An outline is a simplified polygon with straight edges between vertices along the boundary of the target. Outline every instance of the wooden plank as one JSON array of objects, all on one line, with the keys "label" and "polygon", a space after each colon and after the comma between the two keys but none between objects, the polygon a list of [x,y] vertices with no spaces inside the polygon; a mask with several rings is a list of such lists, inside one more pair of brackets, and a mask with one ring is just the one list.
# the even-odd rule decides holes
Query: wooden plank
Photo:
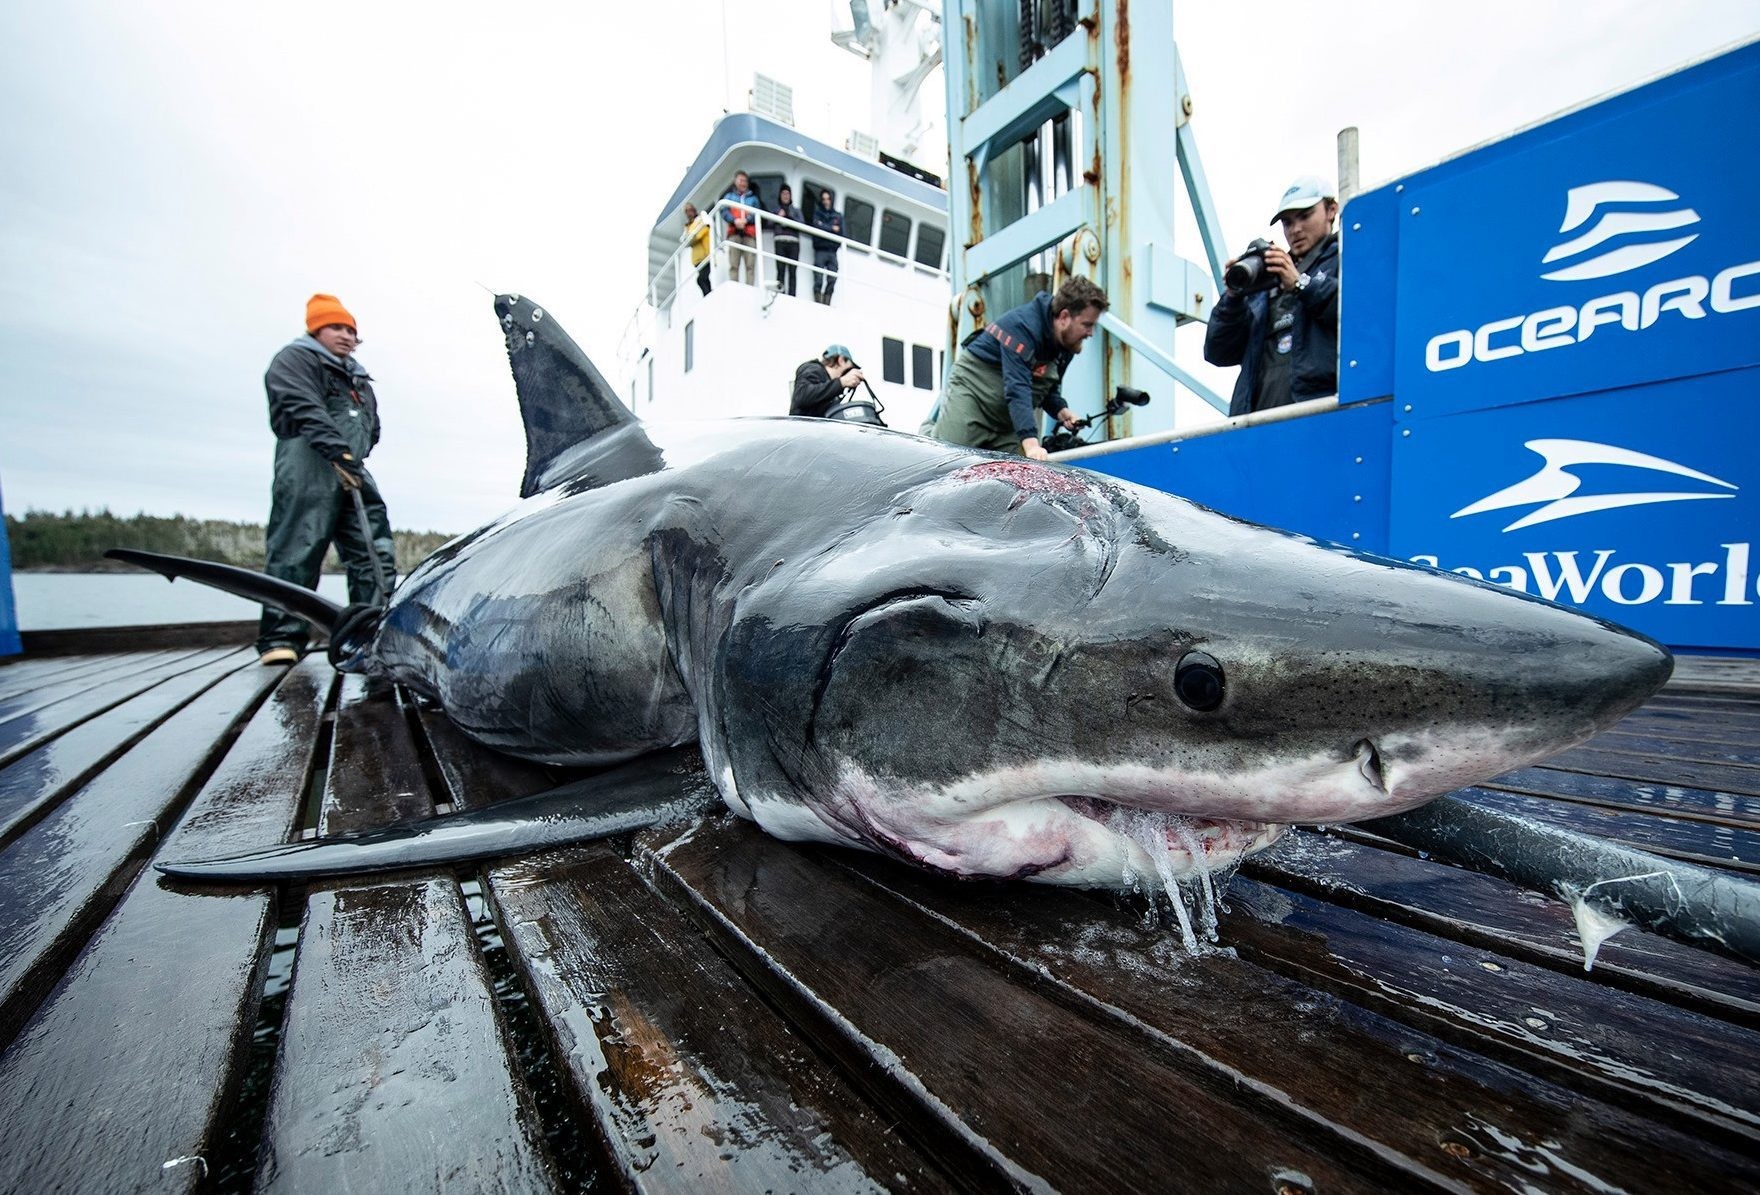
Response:
[{"label": "wooden plank", "polygon": [[1688,710],[1717,715],[1731,715],[1750,719],[1760,713],[1760,703],[1748,694],[1721,694],[1665,689],[1646,703],[1649,707]]},{"label": "wooden plank", "polygon": [[1713,791],[1680,785],[1654,784],[1542,767],[1522,769],[1497,777],[1482,788],[1558,799],[1614,810],[1622,810],[1739,828],[1760,829],[1760,798],[1724,791]]},{"label": "wooden plank", "polygon": [[1453,795],[1499,809],[1635,847],[1668,857],[1749,873],[1760,873],[1760,832],[1678,818],[1622,812],[1580,804],[1482,788],[1467,788]]},{"label": "wooden plank", "polygon": [[1678,1128],[1710,1136],[1747,1154],[1760,1148],[1760,1093],[1752,1079],[1760,1049],[1760,1032],[1583,980],[1238,877],[1228,893],[1235,913],[1223,923],[1222,940],[1255,963],[1453,1042],[1457,1045],[1640,1113],[1665,1117]]},{"label": "wooden plank", "polygon": [[[274,890],[199,892],[143,877],[100,929],[53,994],[0,1059],[0,1130],[9,1146],[0,1152],[0,1190],[192,1190],[212,1179],[210,1160],[237,1114],[233,1094],[249,1049],[265,958],[278,916]],[[297,817],[334,672],[320,656],[292,669],[253,717],[155,858],[188,858],[244,850],[286,838]]]},{"label": "wooden plank", "polygon": [[237,654],[236,649],[216,648],[181,655],[140,674],[100,685],[61,700],[38,712],[20,717],[0,728],[0,767],[8,764],[89,718],[114,707],[165,680],[231,654]]},{"label": "wooden plank", "polygon": [[861,881],[816,851],[772,840],[749,824],[730,819],[692,829],[647,832],[636,839],[656,884],[688,904],[720,947],[780,1008],[900,1119],[900,1128],[964,1182],[987,1189],[1005,1186],[1112,1192],[1174,1184],[1189,1190],[1262,1190],[1281,1181],[1305,1189],[1407,1188],[1422,1178],[1366,1144],[1315,1135],[1308,1120],[1194,1067],[1175,1053],[1017,977],[952,926]]},{"label": "wooden plank", "polygon": [[316,891],[309,897],[283,1027],[256,1190],[299,1192],[357,1190],[547,1191],[555,1186],[531,1125],[535,1119],[511,1080],[507,1044],[497,1022],[494,1001],[456,882],[438,879],[414,884],[397,882]]},{"label": "wooden plank", "polygon": [[1673,675],[1664,691],[1684,690],[1760,697],[1760,660],[1736,657],[1677,656]]},{"label": "wooden plank", "polygon": [[66,698],[106,683],[125,679],[145,673],[194,654],[193,648],[180,650],[142,653],[118,658],[108,666],[79,675],[54,679],[4,698],[0,698],[0,728],[18,718],[38,711]]},{"label": "wooden plank", "polygon": [[1744,722],[1715,722],[1688,711],[1664,710],[1645,706],[1627,716],[1611,728],[1619,731],[1670,738],[1682,742],[1712,743],[1745,747],[1753,745],[1757,738],[1752,727]]},{"label": "wooden plank", "polygon": [[[610,846],[600,845],[542,854],[489,869],[489,895],[511,956],[519,967],[582,1106],[588,1108],[625,1184],[635,1190],[788,1190],[940,1189],[945,1185],[923,1157],[898,1140],[884,1119],[839,1075],[800,1041],[675,907],[660,899]],[[473,808],[552,786],[543,770],[478,748],[431,710],[422,718],[453,799],[460,808]],[[681,753],[696,765],[680,782],[707,784],[694,748]],[[656,759],[656,768],[677,771],[677,757]]]},{"label": "wooden plank", "polygon": [[167,679],[144,692],[58,736],[0,770],[0,845],[9,842],[52,807],[120,756],[159,723],[245,662],[233,652],[224,657]]},{"label": "wooden plank", "polygon": [[1740,745],[1706,742],[1610,730],[1592,739],[1584,746],[1597,750],[1644,756],[1659,759],[1674,759],[1723,764],[1742,764],[1752,767],[1760,767],[1760,744]]},{"label": "wooden plank", "polygon": [[26,656],[0,657],[0,698],[8,699],[46,684],[57,683],[100,671],[125,658],[128,653],[105,653],[59,657],[33,658]]},{"label": "wooden plank", "polygon": [[1668,757],[1652,758],[1626,753],[1582,747],[1564,752],[1547,760],[1545,766],[1554,770],[1563,770],[1632,781],[1715,790],[1760,799],[1760,767],[1739,764],[1700,762]]},{"label": "wooden plank", "polygon": [[229,730],[252,711],[278,675],[242,661],[240,668],[153,730],[141,742],[0,852],[0,960],[0,1044],[8,1041],[118,899],[170,820],[204,779],[224,748]]},{"label": "wooden plank", "polygon": [[[1483,949],[1492,950],[1573,975],[1583,973],[1583,955],[1573,915],[1565,902],[1531,893],[1504,880],[1328,834],[1297,832],[1243,866],[1243,875]],[[1603,942],[1590,974],[1595,980],[1760,1029],[1760,969],[1633,928]]]},{"label": "wooden plank", "polygon": [[1305,1115],[1322,1131],[1372,1143],[1438,1186],[1592,1192],[1677,1184],[1690,1189],[1722,1186],[1739,1176],[1760,1182],[1760,1162],[1463,1050],[1218,950],[1186,956],[1171,928],[1145,921],[1134,901],[1122,905],[1097,895],[1029,885],[961,885],[850,851],[834,857],[847,868],[932,912],[1007,959],[1026,983],[1042,977],[1067,989],[1070,995],[1214,1071],[1219,1082],[1237,1085]]},{"label": "wooden plank", "polygon": [[[555,1186],[527,1093],[514,1077],[506,1035],[458,886],[450,877],[316,889],[308,898],[272,1088],[256,1185],[262,1191],[407,1190],[533,1191]],[[320,825],[325,834],[356,832],[433,808],[405,716],[390,689],[349,675],[343,679]]]}]

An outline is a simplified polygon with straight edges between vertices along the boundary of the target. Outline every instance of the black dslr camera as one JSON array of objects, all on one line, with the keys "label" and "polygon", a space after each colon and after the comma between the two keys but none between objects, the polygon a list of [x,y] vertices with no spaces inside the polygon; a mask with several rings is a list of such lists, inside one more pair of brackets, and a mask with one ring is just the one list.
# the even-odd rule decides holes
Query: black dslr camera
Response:
[{"label": "black dslr camera", "polygon": [[1148,392],[1119,384],[1116,389],[1114,397],[1107,403],[1105,409],[1099,414],[1078,419],[1072,429],[1060,428],[1046,437],[1041,443],[1047,452],[1059,452],[1086,445],[1089,441],[1077,435],[1100,419],[1119,416],[1129,406],[1144,406],[1152,399]]},{"label": "black dslr camera", "polygon": [[1263,239],[1255,239],[1227,270],[1224,279],[1226,288],[1246,296],[1275,288],[1281,283],[1276,273],[1267,269],[1264,258],[1265,251],[1273,247],[1272,243]]}]

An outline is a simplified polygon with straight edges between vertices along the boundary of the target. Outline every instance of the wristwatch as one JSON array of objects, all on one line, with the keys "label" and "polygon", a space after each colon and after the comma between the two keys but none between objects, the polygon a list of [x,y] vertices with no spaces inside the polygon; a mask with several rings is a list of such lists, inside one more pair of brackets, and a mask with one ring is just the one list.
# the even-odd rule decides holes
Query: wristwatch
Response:
[{"label": "wristwatch", "polygon": [[1294,289],[1299,290],[1304,290],[1310,281],[1310,277],[1307,273],[1303,272],[1298,274]]}]

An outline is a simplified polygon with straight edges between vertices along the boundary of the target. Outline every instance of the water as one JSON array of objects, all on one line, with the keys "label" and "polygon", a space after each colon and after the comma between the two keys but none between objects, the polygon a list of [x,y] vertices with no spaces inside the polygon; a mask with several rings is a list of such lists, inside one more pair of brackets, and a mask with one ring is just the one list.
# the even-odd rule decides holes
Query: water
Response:
[{"label": "water", "polygon": [[[260,616],[261,606],[188,581],[169,583],[160,576],[143,573],[14,573],[12,580],[21,631],[196,622],[252,620]],[[334,602],[347,603],[346,580],[341,574],[321,577],[319,592]]]}]

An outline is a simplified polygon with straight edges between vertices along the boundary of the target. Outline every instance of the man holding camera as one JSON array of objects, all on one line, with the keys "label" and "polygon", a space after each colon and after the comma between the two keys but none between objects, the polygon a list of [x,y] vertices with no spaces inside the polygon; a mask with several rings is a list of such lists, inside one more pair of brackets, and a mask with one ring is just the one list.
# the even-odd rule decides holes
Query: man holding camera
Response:
[{"label": "man holding camera", "polygon": [[833,408],[847,399],[853,389],[862,382],[863,374],[855,366],[849,349],[841,344],[830,344],[818,358],[803,362],[797,369],[791,391],[790,416],[826,417]]},{"label": "man holding camera", "polygon": [[1079,420],[1061,398],[1060,379],[1071,360],[1095,330],[1098,319],[1110,304],[1104,292],[1088,278],[1072,277],[1053,294],[1042,293],[974,333],[961,346],[943,398],[933,435],[943,441],[1017,454],[1043,461],[1050,455],[1040,442],[1036,408],[1044,410],[1066,428],[1073,428]]},{"label": "man holding camera", "polygon": [[1335,188],[1316,176],[1297,178],[1282,195],[1272,223],[1281,225],[1289,249],[1258,239],[1225,267],[1225,292],[1212,311],[1205,337],[1204,358],[1213,365],[1241,367],[1229,409],[1232,416],[1336,394],[1339,261],[1338,235],[1333,227],[1338,211]]}]

